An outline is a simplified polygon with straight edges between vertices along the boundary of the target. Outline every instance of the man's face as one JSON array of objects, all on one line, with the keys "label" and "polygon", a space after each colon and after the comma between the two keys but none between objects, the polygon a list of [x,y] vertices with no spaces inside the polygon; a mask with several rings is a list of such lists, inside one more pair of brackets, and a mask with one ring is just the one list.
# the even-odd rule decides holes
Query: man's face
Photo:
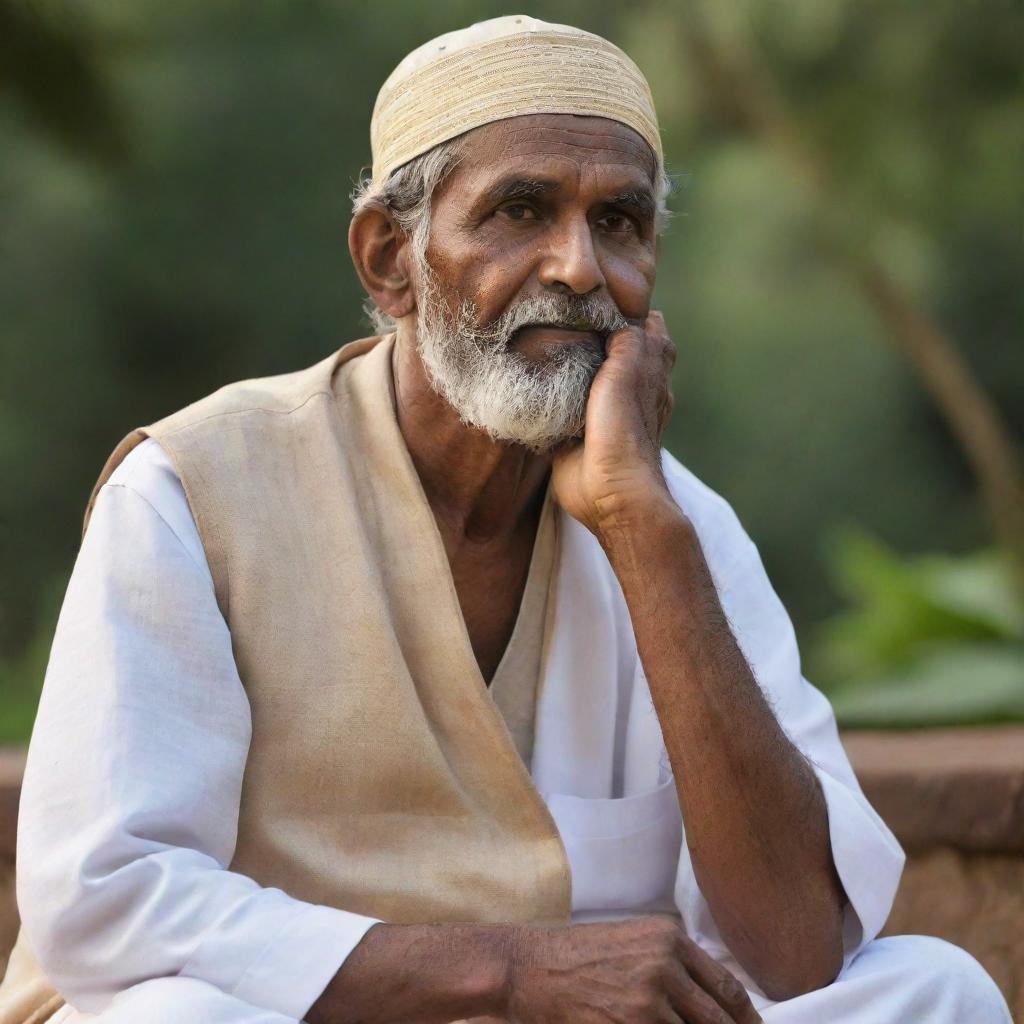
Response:
[{"label": "man's face", "polygon": [[610,331],[646,319],[655,278],[654,157],[648,144],[632,129],[606,118],[565,115],[529,115],[491,123],[467,134],[461,162],[435,192],[429,245],[417,284],[417,341],[429,373],[464,419],[500,438],[543,450],[579,432],[589,386],[604,357],[604,340]]}]

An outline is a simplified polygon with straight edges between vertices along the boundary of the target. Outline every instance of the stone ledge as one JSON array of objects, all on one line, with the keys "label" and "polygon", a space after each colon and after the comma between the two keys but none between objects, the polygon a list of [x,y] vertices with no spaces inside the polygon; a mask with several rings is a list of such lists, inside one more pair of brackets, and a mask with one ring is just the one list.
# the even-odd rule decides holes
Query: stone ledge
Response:
[{"label": "stone ledge", "polygon": [[995,727],[930,730],[917,732],[848,731],[841,738],[868,800],[910,853],[945,847],[967,852],[1024,854],[1024,726],[1001,726]]},{"label": "stone ledge", "polygon": [[908,858],[892,912],[883,931],[883,935],[918,934],[935,935],[966,949],[985,967],[1007,999],[1015,1020],[1024,1022],[1024,945],[1021,941],[1021,923],[1024,919],[1024,857],[1004,854],[970,854],[948,848],[937,848]]}]

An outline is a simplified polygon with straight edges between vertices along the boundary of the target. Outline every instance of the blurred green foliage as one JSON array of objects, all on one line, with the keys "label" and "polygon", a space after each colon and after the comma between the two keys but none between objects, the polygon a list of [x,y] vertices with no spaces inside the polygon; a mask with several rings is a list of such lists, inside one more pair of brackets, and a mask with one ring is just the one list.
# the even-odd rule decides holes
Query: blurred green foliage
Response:
[{"label": "blurred green foliage", "polygon": [[831,699],[841,724],[852,726],[896,726],[976,724],[1024,719],[1024,603],[1004,557],[990,550],[960,557],[935,555],[901,558],[886,545],[850,527],[833,537],[831,562],[837,587],[851,605],[822,625],[808,660],[816,677],[828,681]]},{"label": "blurred green foliage", "polygon": [[0,744],[23,742],[30,734],[49,657],[51,643],[67,583],[67,575],[60,575],[48,581],[39,596],[37,626],[33,629],[28,643],[11,656],[0,657],[0,680],[3,684],[2,701],[0,708]]},{"label": "blurred green foliage", "polygon": [[[299,369],[368,330],[347,253],[348,192],[369,158],[368,125],[376,90],[401,56],[431,36],[510,9],[489,0],[373,5],[304,0],[161,4],[151,0],[0,1],[0,474],[0,681],[5,735],[24,735],[59,605],[89,492],[109,452],[124,434],[234,379]],[[665,443],[680,459],[731,502],[757,543],[805,647],[847,598],[828,573],[825,539],[839,523],[856,522],[896,551],[968,553],[991,542],[974,481],[948,431],[858,290],[822,253],[817,229],[822,207],[780,154],[746,132],[726,89],[695,78],[685,43],[695,0],[528,2],[519,11],[599,31],[624,47],[650,77],[670,168],[677,174],[676,219],[661,244],[657,298],[677,342],[676,411]],[[975,373],[1018,436],[1024,433],[1024,323],[1022,6],[1012,0],[721,0],[701,5],[720,40],[747,40],[773,76],[802,141],[827,159],[835,180],[827,207],[852,247],[873,254],[956,339]],[[849,673],[888,673],[900,629],[913,633],[919,616],[941,618],[959,644],[1013,644],[985,633],[993,622],[862,591],[850,595],[860,608],[828,631],[837,656],[823,660],[817,682],[840,686]],[[849,549],[891,582],[903,577],[871,544]]]}]

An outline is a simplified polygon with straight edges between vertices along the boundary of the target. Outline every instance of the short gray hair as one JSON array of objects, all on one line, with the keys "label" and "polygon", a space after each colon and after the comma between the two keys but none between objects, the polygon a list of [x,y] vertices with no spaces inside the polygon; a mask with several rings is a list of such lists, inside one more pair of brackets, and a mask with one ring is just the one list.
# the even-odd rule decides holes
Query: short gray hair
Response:
[{"label": "short gray hair", "polygon": [[[409,239],[418,260],[424,263],[430,233],[432,200],[436,189],[458,164],[463,155],[465,134],[441,143],[394,170],[380,188],[374,188],[372,178],[364,177],[359,181],[351,195],[353,217],[368,205],[379,204],[388,209],[401,229]],[[672,179],[662,167],[655,191],[655,232],[661,235],[668,226],[672,214],[667,205],[667,197],[676,189]],[[380,335],[396,329],[396,322],[368,297],[363,308],[373,327]]]}]

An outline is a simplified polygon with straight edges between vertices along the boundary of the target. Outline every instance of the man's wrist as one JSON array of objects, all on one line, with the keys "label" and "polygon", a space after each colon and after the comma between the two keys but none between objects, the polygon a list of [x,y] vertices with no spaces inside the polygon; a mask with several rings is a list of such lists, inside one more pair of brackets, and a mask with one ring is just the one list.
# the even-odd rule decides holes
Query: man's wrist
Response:
[{"label": "man's wrist", "polygon": [[501,972],[501,983],[497,1001],[493,1012],[495,1016],[504,1019],[508,1017],[521,973],[520,969],[530,945],[530,926],[522,925],[510,925],[496,933],[500,943],[495,953],[495,959]]},{"label": "man's wrist", "polygon": [[642,490],[617,495],[603,504],[599,511],[600,515],[594,532],[613,567],[635,565],[640,557],[646,558],[662,544],[683,533],[690,535],[693,531],[692,523],[675,501],[666,486],[652,486]]},{"label": "man's wrist", "polygon": [[472,972],[469,981],[471,988],[466,996],[481,1009],[477,1012],[503,1019],[507,1013],[516,979],[516,966],[523,947],[524,925],[499,925],[481,927],[479,943],[475,943],[478,957],[476,970]]},{"label": "man's wrist", "polygon": [[487,925],[449,924],[400,925],[382,923],[371,927],[305,1017],[313,1024],[335,1024],[343,1020],[400,1020],[419,1014],[453,1020],[502,1015],[508,1001],[518,926],[502,924]]}]

